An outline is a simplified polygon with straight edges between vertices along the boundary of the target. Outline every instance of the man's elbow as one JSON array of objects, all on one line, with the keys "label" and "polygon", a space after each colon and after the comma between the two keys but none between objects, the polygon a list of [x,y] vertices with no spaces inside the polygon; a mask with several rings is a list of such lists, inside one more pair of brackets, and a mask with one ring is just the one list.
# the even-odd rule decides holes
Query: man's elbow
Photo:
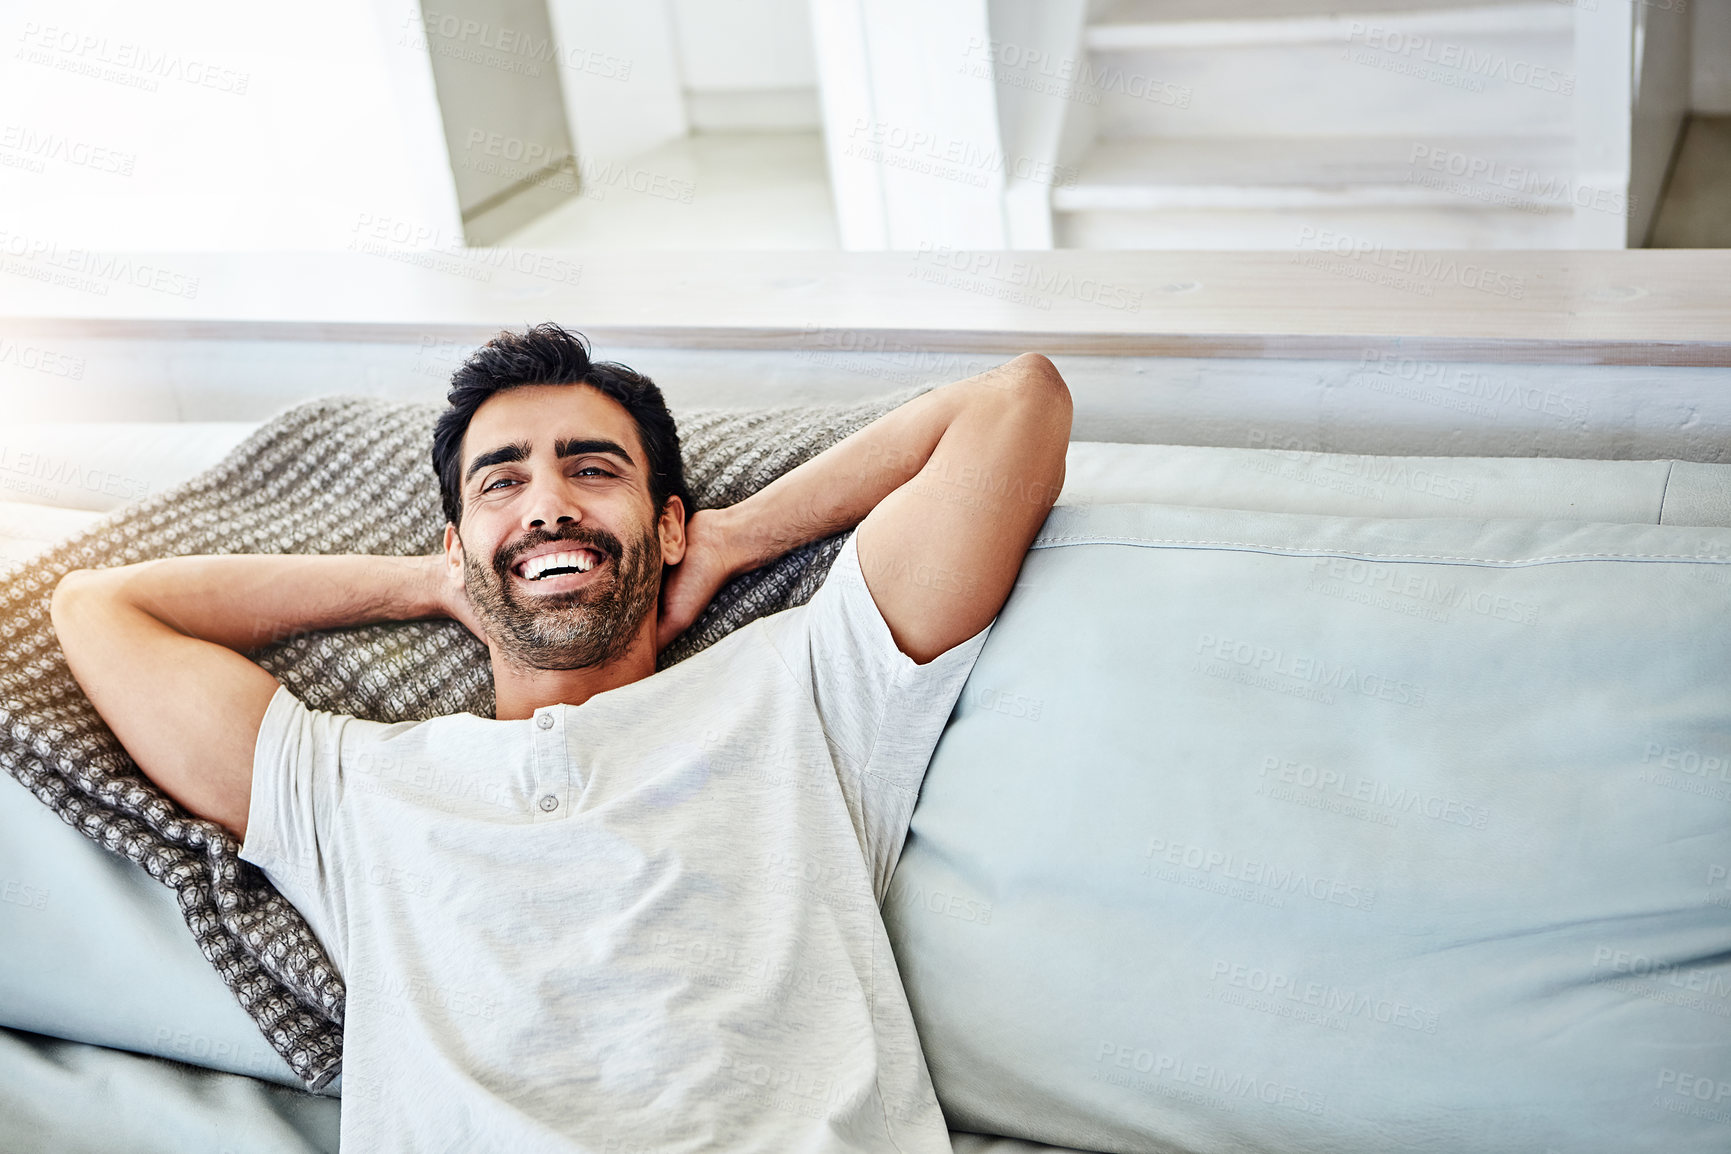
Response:
[{"label": "man's elbow", "polygon": [[88,592],[96,575],[94,570],[74,569],[63,575],[57,583],[51,595],[50,604],[50,619],[58,631],[62,627],[76,598]]},{"label": "man's elbow", "polygon": [[1069,390],[1056,366],[1043,354],[1027,351],[1013,359],[1007,366],[1012,370],[1017,385],[1036,395],[1048,396],[1055,399],[1060,398],[1067,403],[1070,398]]},{"label": "man's elbow", "polygon": [[1073,413],[1073,400],[1069,389],[1058,370],[1045,355],[1030,352],[1022,354],[1008,364],[1014,392],[1028,402],[1050,412],[1055,425],[1062,425],[1064,440],[1068,439]]},{"label": "man's elbow", "polygon": [[1044,423],[1054,444],[1067,446],[1072,428],[1074,404],[1068,386],[1055,366],[1045,355],[1030,352],[1022,354],[1008,364],[1015,396],[1045,415]]},{"label": "man's elbow", "polygon": [[115,569],[74,569],[63,575],[54,587],[49,604],[50,623],[63,652],[69,652],[71,647],[88,650],[91,639],[101,637],[113,620],[113,610],[122,590]]}]

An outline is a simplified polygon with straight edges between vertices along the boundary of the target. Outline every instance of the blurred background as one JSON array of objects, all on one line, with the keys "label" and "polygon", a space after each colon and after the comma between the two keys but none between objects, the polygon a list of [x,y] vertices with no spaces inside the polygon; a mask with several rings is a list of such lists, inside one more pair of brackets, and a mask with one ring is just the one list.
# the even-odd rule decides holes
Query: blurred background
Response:
[{"label": "blurred background", "polygon": [[1281,249],[1329,235],[1409,248],[1594,249],[1731,246],[1731,0],[632,0],[307,0],[290,8],[208,0],[7,0],[0,18],[0,253],[25,259],[50,247],[169,251],[447,249],[499,245],[600,250],[1132,249]]}]

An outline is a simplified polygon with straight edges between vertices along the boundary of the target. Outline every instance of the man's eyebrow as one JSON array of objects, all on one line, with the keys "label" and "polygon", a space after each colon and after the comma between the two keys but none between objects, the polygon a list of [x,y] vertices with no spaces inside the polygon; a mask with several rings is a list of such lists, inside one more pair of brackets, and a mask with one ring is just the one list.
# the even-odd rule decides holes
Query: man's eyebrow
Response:
[{"label": "man's eyebrow", "polygon": [[[558,459],[595,453],[617,456],[629,465],[635,465],[627,450],[612,440],[601,438],[560,438],[555,441],[555,454]],[[526,440],[493,449],[476,457],[464,475],[465,484],[478,472],[491,465],[527,460],[531,454],[532,445]]]},{"label": "man's eyebrow", "polygon": [[589,439],[559,439],[555,441],[555,457],[561,459],[568,457],[590,454],[605,454],[619,457],[628,465],[636,465],[625,448],[612,440],[597,438]]}]

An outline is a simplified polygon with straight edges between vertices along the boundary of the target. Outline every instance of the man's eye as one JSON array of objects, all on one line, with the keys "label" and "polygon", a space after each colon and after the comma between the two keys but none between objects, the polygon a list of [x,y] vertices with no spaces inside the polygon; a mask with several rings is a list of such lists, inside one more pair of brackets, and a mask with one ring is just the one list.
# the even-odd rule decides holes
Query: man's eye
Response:
[{"label": "man's eye", "polygon": [[[573,476],[579,476],[589,472],[600,476],[609,477],[615,475],[600,466],[586,466],[574,471]],[[502,477],[484,485],[481,492],[485,493],[491,491],[499,485],[509,483],[517,483],[514,478]]]}]

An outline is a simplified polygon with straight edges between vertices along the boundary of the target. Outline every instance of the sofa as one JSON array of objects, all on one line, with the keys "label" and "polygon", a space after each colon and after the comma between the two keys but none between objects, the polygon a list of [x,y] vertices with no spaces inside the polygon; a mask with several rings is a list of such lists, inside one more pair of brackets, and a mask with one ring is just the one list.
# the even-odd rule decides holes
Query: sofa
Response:
[{"label": "sofa", "polygon": [[[937,748],[883,912],[958,1151],[1725,1150],[1731,1132],[1731,466],[1687,462],[1395,456],[1074,441],[1063,494],[1030,554]],[[24,1149],[335,1150],[341,1086],[307,1095],[193,945],[170,891],[68,828],[5,774],[0,778],[0,1132]],[[0,427],[0,566],[18,563],[133,499],[165,489],[219,460],[257,425],[221,422]],[[102,462],[71,475],[51,461]]]}]

